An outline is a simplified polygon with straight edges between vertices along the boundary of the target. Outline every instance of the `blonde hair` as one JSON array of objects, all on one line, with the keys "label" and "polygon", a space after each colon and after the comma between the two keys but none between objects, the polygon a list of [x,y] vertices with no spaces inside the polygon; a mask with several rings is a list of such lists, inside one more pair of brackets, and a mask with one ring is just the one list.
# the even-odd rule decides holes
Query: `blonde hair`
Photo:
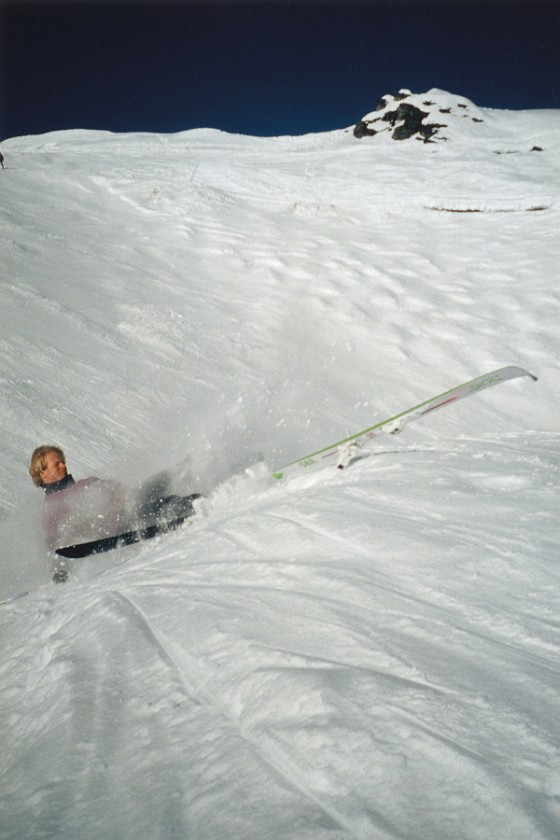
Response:
[{"label": "blonde hair", "polygon": [[37,488],[41,485],[40,473],[44,470],[46,466],[45,455],[49,452],[54,452],[65,465],[66,463],[66,458],[63,451],[60,447],[53,445],[41,445],[36,448],[32,455],[29,470],[29,474]]}]

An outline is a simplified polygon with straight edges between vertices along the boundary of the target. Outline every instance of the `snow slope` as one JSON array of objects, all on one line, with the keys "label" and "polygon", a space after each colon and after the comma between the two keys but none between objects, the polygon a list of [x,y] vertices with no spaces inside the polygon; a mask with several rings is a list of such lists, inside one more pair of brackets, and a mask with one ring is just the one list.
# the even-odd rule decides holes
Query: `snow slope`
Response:
[{"label": "snow slope", "polygon": [[[308,840],[554,840],[560,833],[558,550],[559,391],[557,285],[560,165],[560,112],[493,112],[438,89],[407,100],[447,110],[445,139],[392,141],[389,132],[357,140],[350,130],[301,137],[253,138],[202,130],[167,136],[75,131],[12,139],[2,144],[7,169],[0,173],[2,273],[0,320],[4,481],[1,488],[2,598],[45,582],[45,586],[0,608],[2,729],[0,838]],[[163,467],[171,472],[175,490],[207,493],[198,516],[170,536],[79,563],[63,588],[49,584],[50,566],[38,534],[41,497],[26,475],[30,452],[41,441],[63,444],[75,477],[95,474],[136,484]],[[527,367],[540,381],[513,380],[427,417],[369,452],[345,471],[322,470],[278,483],[271,469],[506,363]]]}]

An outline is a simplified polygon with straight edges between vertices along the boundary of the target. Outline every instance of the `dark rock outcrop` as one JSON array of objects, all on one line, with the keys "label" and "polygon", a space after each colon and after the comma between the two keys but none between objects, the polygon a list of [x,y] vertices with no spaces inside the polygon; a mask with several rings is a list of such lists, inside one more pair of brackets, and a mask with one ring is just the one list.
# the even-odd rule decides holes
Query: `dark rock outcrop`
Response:
[{"label": "dark rock outcrop", "polygon": [[[371,120],[364,119],[357,122],[353,131],[354,136],[359,139],[368,136],[374,136],[382,131],[386,131],[387,127],[372,128],[372,124],[377,122],[388,123],[393,130],[392,135],[393,140],[405,140],[415,136],[425,143],[434,141],[432,140],[445,125],[438,123],[425,123],[424,120],[430,116],[429,111],[423,111],[412,103],[404,101],[411,96],[409,91],[402,90],[391,96],[387,96],[380,99],[375,106],[375,113],[381,115]],[[397,107],[389,110],[390,106],[398,103]],[[424,106],[429,106],[435,103],[425,102]]]}]

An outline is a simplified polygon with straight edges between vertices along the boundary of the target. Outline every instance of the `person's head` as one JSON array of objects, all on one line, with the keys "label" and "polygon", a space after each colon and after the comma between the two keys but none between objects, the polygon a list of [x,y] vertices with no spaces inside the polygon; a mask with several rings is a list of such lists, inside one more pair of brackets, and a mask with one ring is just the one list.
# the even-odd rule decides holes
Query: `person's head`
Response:
[{"label": "person's head", "polygon": [[66,460],[63,450],[59,446],[43,445],[36,448],[32,455],[29,473],[35,485],[38,487],[45,485],[53,484],[63,479],[67,475]]}]

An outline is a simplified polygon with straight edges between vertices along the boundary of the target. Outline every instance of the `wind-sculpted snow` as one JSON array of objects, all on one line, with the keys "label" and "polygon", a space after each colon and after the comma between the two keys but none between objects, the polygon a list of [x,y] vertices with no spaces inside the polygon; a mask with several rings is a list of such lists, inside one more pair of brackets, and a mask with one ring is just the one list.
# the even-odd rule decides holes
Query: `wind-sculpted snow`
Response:
[{"label": "wind-sculpted snow", "polygon": [[[445,145],[357,141],[350,132],[264,140],[200,131],[171,136],[68,132],[3,142],[3,247],[2,366],[5,481],[1,490],[2,598],[28,588],[37,590],[0,608],[1,840],[79,838],[83,840],[255,840],[556,840],[560,832],[558,554],[558,298],[554,280],[558,250],[558,114],[480,112],[486,119],[482,141],[455,133]],[[170,535],[75,563],[68,584],[55,586],[38,536],[41,498],[25,474],[33,446],[49,441],[64,445],[75,478],[96,474],[134,486],[162,468],[172,471],[173,490],[206,493],[198,515]],[[372,442],[347,470],[325,469],[276,483],[271,469],[506,363],[527,367],[540,381],[514,380],[423,418],[395,438]],[[530,139],[543,153],[496,154],[496,150],[526,147]],[[536,201],[547,210],[527,212]]]}]

